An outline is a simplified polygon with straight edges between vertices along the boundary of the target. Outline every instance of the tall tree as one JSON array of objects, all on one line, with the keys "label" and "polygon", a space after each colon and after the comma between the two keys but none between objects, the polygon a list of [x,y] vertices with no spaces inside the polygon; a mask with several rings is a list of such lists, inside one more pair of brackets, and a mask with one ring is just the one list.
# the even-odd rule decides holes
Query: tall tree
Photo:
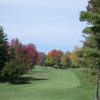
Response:
[{"label": "tall tree", "polygon": [[34,44],[29,44],[25,46],[25,54],[26,52],[25,57],[27,59],[25,59],[27,63],[29,63],[33,65],[35,65],[37,61],[38,57],[38,53]]},{"label": "tall tree", "polygon": [[4,66],[6,61],[7,61],[8,57],[8,50],[7,52],[8,46],[7,35],[5,34],[2,27],[0,25],[0,74]]},{"label": "tall tree", "polygon": [[[97,79],[96,84],[96,95],[95,100],[99,100],[99,88],[98,90],[99,86],[99,80],[100,66],[99,67],[100,63],[100,0],[89,0],[88,3],[87,9],[86,11],[82,11],[80,15],[80,19],[81,21],[85,21],[88,22],[88,27],[87,27],[82,31],[86,34],[84,36],[86,40],[84,43],[85,48],[88,48],[88,52],[86,58],[87,56],[87,60],[88,58],[90,62],[89,65],[92,65],[90,64],[94,65],[94,68],[95,66],[97,72],[96,74],[97,78],[96,81]],[[92,59],[94,58],[94,60],[90,60]]]}]

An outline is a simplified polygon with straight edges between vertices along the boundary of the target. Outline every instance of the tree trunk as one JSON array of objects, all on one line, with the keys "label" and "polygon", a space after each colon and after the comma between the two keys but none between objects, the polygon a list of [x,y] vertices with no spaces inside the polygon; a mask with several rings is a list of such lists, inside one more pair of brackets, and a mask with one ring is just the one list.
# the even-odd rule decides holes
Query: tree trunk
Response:
[{"label": "tree trunk", "polygon": [[99,100],[99,71],[100,73],[99,69],[97,69],[96,76],[96,91],[95,100]]}]

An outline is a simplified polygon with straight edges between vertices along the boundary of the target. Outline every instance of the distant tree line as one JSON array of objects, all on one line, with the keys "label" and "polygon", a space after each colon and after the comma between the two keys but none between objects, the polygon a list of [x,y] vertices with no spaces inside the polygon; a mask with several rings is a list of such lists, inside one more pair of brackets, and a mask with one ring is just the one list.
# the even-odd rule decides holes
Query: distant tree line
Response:
[{"label": "distant tree line", "polygon": [[78,59],[76,53],[77,52],[72,51],[74,52],[70,52],[68,51],[64,53],[63,51],[54,49],[50,51],[49,51],[46,57],[46,61],[45,62],[46,66],[50,66],[56,68],[64,69],[69,68],[74,68],[79,67]]}]

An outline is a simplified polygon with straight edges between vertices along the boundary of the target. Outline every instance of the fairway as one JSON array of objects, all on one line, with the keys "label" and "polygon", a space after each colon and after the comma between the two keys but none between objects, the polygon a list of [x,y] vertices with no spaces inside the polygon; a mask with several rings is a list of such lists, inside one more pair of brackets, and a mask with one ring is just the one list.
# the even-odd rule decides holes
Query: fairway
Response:
[{"label": "fairway", "polygon": [[[75,70],[70,69],[66,70],[55,69],[43,68],[38,67],[30,73],[27,77],[32,77],[32,80],[30,80],[30,83],[26,84],[14,84],[4,83],[0,83],[0,100],[92,100],[93,96],[93,91],[91,87],[91,84],[88,84],[86,81],[84,85],[84,82],[83,83],[81,82],[85,80],[84,79],[84,75],[83,74],[79,69]],[[81,77],[83,75],[83,77],[81,80],[80,77],[78,75],[78,73]]]}]

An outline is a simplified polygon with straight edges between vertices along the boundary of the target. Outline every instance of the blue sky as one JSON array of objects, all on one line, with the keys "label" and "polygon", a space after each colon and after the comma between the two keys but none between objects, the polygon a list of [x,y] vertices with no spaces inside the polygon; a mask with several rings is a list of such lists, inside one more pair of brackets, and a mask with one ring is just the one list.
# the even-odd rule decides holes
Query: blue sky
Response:
[{"label": "blue sky", "polygon": [[34,43],[39,51],[43,51],[47,52],[52,49],[59,49],[65,51],[69,50],[73,50],[75,46],[82,46],[80,40],[83,40],[82,34],[82,30],[86,24],[79,21],[79,17],[80,11],[85,10],[87,4],[87,0],[0,0],[0,25],[2,25],[4,27],[5,31],[8,35],[8,39],[17,38],[21,39],[19,40],[25,44],[30,43]]}]

